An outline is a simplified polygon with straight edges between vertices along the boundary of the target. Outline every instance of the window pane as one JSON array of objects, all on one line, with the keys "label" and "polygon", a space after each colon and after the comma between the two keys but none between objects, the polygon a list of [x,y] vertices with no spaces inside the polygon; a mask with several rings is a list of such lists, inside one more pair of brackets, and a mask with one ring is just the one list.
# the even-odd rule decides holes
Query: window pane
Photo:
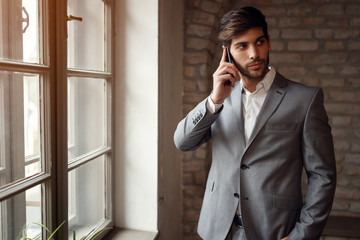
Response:
[{"label": "window pane", "polygon": [[5,74],[4,72],[0,72],[0,187],[5,184],[4,175],[6,171],[6,167],[7,163],[6,159],[8,159],[9,152],[8,149],[8,145],[9,145],[7,140],[9,136],[7,132],[7,126],[8,118],[7,114],[8,112],[5,108],[8,104],[8,81],[5,80]]},{"label": "window pane", "polygon": [[39,23],[39,13],[38,8],[39,4],[38,0],[0,0],[0,41],[0,59],[5,59],[28,62],[31,63],[39,63],[40,56],[39,31],[40,28]]},{"label": "window pane", "polygon": [[104,2],[97,0],[68,0],[68,14],[74,16],[82,18],[82,21],[74,20],[70,20],[68,23],[68,67],[82,69],[104,71],[104,46],[105,38],[104,25]]},{"label": "window pane", "polygon": [[69,199],[68,201],[69,207],[68,211],[69,221],[69,240],[73,230],[79,238],[84,236],[99,225],[105,218],[105,157],[102,156],[69,172],[68,177],[69,181],[68,184],[68,195]]},{"label": "window pane", "polygon": [[39,156],[40,152],[40,143],[39,139],[40,135],[40,104],[39,99],[40,101],[39,90],[40,86],[39,85],[39,75],[23,75],[24,87],[24,116],[25,152],[26,160],[30,161]]},{"label": "window pane", "polygon": [[41,172],[42,168],[41,166],[40,141],[40,88],[39,75],[6,72],[0,71],[0,147],[1,151],[0,158],[0,187],[21,179]]},{"label": "window pane", "polygon": [[20,237],[24,235],[23,231],[27,228],[26,233],[28,238],[34,238],[41,234],[41,227],[33,223],[42,223],[41,212],[42,201],[41,198],[41,184],[26,191],[0,203],[0,212],[1,216],[0,239],[20,239]]},{"label": "window pane", "polygon": [[90,152],[104,146],[105,144],[105,130],[106,116],[105,79],[69,77],[68,82],[68,133],[69,155],[69,161],[79,156]]}]

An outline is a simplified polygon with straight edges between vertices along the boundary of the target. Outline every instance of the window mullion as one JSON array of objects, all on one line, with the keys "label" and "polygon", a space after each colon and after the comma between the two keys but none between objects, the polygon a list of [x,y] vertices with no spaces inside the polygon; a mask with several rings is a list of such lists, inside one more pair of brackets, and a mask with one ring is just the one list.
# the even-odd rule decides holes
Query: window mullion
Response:
[{"label": "window mullion", "polygon": [[[56,0],[54,8],[50,8],[55,10],[56,34],[52,37],[56,36],[55,40],[56,44],[55,52],[50,60],[55,60],[56,64],[55,66],[56,70],[56,81],[52,82],[55,87],[55,107],[56,111],[55,115],[56,123],[56,188],[55,187],[57,201],[56,210],[56,226],[59,226],[63,221],[68,219],[68,187],[67,148],[67,71],[67,0]],[[68,239],[68,224],[64,224],[58,234],[57,239]]]},{"label": "window mullion", "polygon": [[10,198],[33,187],[46,181],[50,180],[51,176],[50,174],[45,173],[41,173],[31,177],[21,180],[15,183],[10,186],[2,188],[0,191],[0,202]]},{"label": "window mullion", "polygon": [[96,78],[109,78],[111,77],[111,73],[110,73],[99,71],[82,70],[78,69],[68,69],[68,77],[79,77]]},{"label": "window mullion", "polygon": [[44,73],[49,71],[49,67],[45,65],[29,63],[20,62],[10,61],[1,61],[0,59],[0,70],[7,71],[19,72],[26,73]]},{"label": "window mullion", "polygon": [[68,170],[70,171],[92,160],[93,160],[102,155],[110,153],[111,149],[110,147],[103,147],[105,148],[100,148],[95,150],[91,152],[80,156],[74,159],[70,162],[68,166]]}]

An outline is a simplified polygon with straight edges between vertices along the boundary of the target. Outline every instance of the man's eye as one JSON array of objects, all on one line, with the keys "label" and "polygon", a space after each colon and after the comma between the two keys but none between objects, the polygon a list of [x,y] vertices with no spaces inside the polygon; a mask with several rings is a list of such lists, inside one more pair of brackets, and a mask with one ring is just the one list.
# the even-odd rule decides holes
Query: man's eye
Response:
[{"label": "man's eye", "polygon": [[260,40],[259,40],[255,43],[258,45],[262,45],[265,41],[262,39]]},{"label": "man's eye", "polygon": [[247,47],[247,44],[242,44],[238,45],[239,50],[240,49],[243,49]]}]

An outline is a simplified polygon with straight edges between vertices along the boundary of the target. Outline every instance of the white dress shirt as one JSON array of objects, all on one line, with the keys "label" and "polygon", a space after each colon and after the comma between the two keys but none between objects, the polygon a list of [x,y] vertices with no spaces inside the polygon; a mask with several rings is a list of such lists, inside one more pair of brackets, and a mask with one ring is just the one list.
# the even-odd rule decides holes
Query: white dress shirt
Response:
[{"label": "white dress shirt", "polygon": [[[258,115],[265,99],[268,91],[272,84],[276,73],[274,68],[270,68],[270,70],[265,76],[262,81],[259,82],[256,87],[256,90],[252,93],[248,90],[242,85],[242,102],[244,122],[245,140],[247,144],[256,121]],[[239,83],[242,84],[242,82]]]},{"label": "white dress shirt", "polygon": [[[269,67],[269,72],[265,76],[262,81],[259,82],[256,87],[256,90],[252,93],[244,87],[241,80],[240,80],[242,95],[242,103],[244,123],[245,135],[245,139],[246,143],[247,143],[252,131],[256,121],[259,112],[261,108],[266,97],[267,93],[271,86],[273,82],[276,72],[273,67]],[[214,104],[210,97],[208,97],[207,106],[208,110],[213,114],[217,112],[221,108],[222,104]]]}]

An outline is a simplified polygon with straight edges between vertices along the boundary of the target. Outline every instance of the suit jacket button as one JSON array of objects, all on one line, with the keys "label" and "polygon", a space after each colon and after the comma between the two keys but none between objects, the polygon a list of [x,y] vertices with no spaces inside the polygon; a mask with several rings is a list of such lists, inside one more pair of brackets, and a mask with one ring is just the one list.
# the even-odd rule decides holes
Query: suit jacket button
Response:
[{"label": "suit jacket button", "polygon": [[248,197],[244,196],[241,196],[241,199],[244,200],[248,200]]},{"label": "suit jacket button", "polygon": [[234,197],[239,198],[240,197],[238,193],[234,193]]},{"label": "suit jacket button", "polygon": [[245,170],[249,168],[247,165],[243,164],[242,164],[240,168],[243,170]]}]

